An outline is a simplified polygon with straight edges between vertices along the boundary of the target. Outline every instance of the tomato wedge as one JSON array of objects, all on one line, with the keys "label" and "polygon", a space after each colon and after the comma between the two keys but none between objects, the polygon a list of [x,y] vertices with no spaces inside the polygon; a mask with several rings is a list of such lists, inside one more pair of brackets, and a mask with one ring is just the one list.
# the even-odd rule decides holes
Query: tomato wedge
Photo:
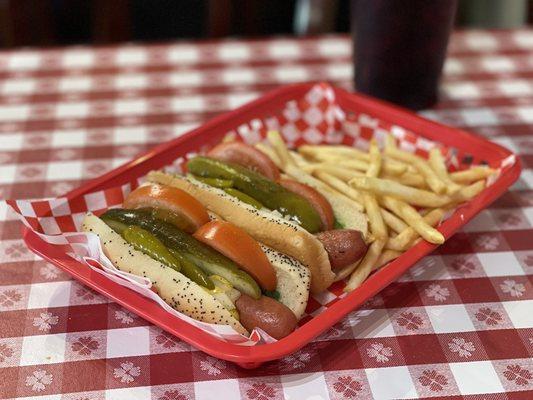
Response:
[{"label": "tomato wedge", "polygon": [[332,230],[334,225],[334,214],[330,203],[325,197],[313,188],[305,184],[289,179],[280,179],[277,183],[279,184],[288,190],[299,195],[307,200],[317,212],[319,214],[322,224],[322,230]]},{"label": "tomato wedge", "polygon": [[207,211],[201,203],[189,194],[182,190],[174,187],[156,184],[149,184],[151,185],[142,186],[130,193],[125,200],[123,206],[128,209],[151,208],[155,210],[156,216],[176,225],[179,228],[189,233],[193,233],[201,226],[210,221]]},{"label": "tomato wedge", "polygon": [[265,154],[259,150],[251,146],[241,142],[228,142],[226,143],[221,143],[210,150],[207,154],[207,156],[223,161],[237,164],[255,171],[263,175],[272,180],[276,180],[280,178],[280,173],[277,167],[271,159]]},{"label": "tomato wedge", "polygon": [[275,271],[259,244],[259,243],[244,231],[231,223],[224,221],[211,221],[198,229],[193,235],[198,240],[206,244],[215,249],[232,260],[253,277],[262,289],[271,291],[276,289],[277,281]]}]

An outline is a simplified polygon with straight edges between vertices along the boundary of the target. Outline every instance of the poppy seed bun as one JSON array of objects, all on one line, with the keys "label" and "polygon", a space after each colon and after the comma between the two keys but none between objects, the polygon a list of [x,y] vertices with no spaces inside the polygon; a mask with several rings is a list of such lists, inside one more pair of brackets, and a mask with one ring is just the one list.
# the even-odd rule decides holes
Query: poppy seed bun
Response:
[{"label": "poppy seed bun", "polygon": [[[309,295],[311,276],[309,269],[307,268],[294,258],[286,255],[260,243],[261,248],[276,272],[277,285],[276,290],[280,294],[279,301],[290,309],[294,313],[299,321],[304,314],[307,304]],[[211,211],[208,211],[211,220],[223,220],[220,216]]]},{"label": "poppy seed bun", "polygon": [[132,274],[149,278],[160,297],[173,308],[197,320],[204,322],[230,326],[238,332],[244,335],[249,335],[246,330],[230,313],[223,305],[210,294],[184,275],[166,266],[141,252],[136,250],[102,220],[92,214],[86,214],[82,224],[82,231],[91,232],[99,236],[104,252],[118,269]]},{"label": "poppy seed bun", "polygon": [[279,301],[290,309],[294,313],[298,320],[303,316],[308,300],[311,281],[311,275],[309,269],[293,258],[261,244],[261,247],[276,272],[277,284],[277,290],[280,295]]},{"label": "poppy seed bun", "polygon": [[267,210],[258,210],[252,206],[239,200],[220,189],[212,187],[192,178],[176,175],[172,175],[159,171],[153,171],[148,174],[148,180],[158,183],[172,186],[182,189],[192,195],[211,211],[217,214],[223,219],[236,225],[247,232],[258,241],[268,246],[294,258],[309,268],[311,275],[311,293],[320,293],[332,284],[335,278],[325,248],[317,238],[298,225],[283,218]]}]

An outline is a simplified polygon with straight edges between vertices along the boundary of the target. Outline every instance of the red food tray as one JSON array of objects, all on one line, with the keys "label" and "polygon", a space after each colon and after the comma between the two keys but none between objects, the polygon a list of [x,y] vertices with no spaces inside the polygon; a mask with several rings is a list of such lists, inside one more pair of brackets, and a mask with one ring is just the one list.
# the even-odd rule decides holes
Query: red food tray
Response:
[{"label": "red food tray", "polygon": [[[194,326],[168,313],[154,302],[110,280],[81,263],[71,258],[43,240],[30,230],[24,228],[24,239],[31,250],[70,274],[76,279],[120,304],[126,308],[199,349],[215,357],[234,362],[246,368],[254,368],[266,361],[278,359],[300,349],[395,280],[420,259],[435,249],[435,245],[422,241],[391,263],[370,276],[362,286],[342,298],[328,304],[326,308],[312,318],[308,317],[300,327],[287,337],[274,343],[245,346],[224,342]],[[70,192],[65,196],[73,202],[89,193],[122,185],[131,182],[153,170],[172,164],[178,157],[217,144],[226,133],[253,129],[256,121],[270,121],[274,115],[283,123],[301,124],[302,120],[297,121],[286,112],[286,105],[309,101],[306,95],[316,86],[312,84],[299,84],[279,88],[244,106],[215,118],[198,128],[171,141],[162,144],[134,160]],[[486,163],[492,166],[500,166],[503,160],[509,160],[513,154],[506,149],[471,133],[430,121],[404,110],[383,102],[322,84],[333,101],[335,111],[343,111],[348,124],[351,119],[358,118],[363,121],[357,128],[357,135],[336,135],[334,141],[357,145],[357,140],[370,135],[378,129],[399,129],[408,133],[407,144],[414,146],[414,151],[423,151],[426,140],[437,142],[450,152],[459,163]],[[468,203],[462,206],[437,228],[448,238],[497,198],[518,178],[521,170],[520,162],[517,157],[514,162],[507,163],[494,183]],[[293,140],[299,144],[306,141],[300,137]]]}]

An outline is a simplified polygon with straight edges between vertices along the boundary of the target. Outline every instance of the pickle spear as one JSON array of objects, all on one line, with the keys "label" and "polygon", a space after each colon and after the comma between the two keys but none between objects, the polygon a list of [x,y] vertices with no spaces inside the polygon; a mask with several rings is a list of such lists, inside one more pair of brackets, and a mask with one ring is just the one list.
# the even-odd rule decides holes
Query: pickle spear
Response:
[{"label": "pickle spear", "polygon": [[187,166],[190,173],[206,178],[217,178],[233,181],[233,187],[258,201],[271,210],[277,210],[284,215],[288,215],[297,222],[310,233],[316,233],[320,231],[321,227],[321,222],[320,217],[316,211],[307,200],[259,174],[239,165],[228,163],[202,156],[198,156],[188,161]]},{"label": "pickle spear", "polygon": [[158,238],[168,249],[172,249],[184,258],[210,275],[214,274],[222,276],[226,279],[238,290],[258,300],[262,294],[259,286],[251,276],[244,271],[240,270],[234,262],[210,247],[198,241],[190,235],[174,226],[168,223],[153,217],[150,212],[140,210],[110,209],[101,216],[102,220],[112,227],[118,222],[128,226],[133,225],[138,226],[148,231]]},{"label": "pickle spear", "polygon": [[134,225],[132,225],[123,230],[122,237],[136,249],[151,257],[165,265],[177,271],[181,271],[181,264],[170,252],[159,239],[146,230]]},{"label": "pickle spear", "polygon": [[263,205],[258,201],[252,197],[236,189],[232,188],[227,188],[223,190],[230,195],[236,198],[245,203],[252,205],[254,208],[259,209],[263,208]]},{"label": "pickle spear", "polygon": [[233,186],[233,182],[230,180],[223,179],[217,178],[208,178],[200,176],[196,176],[192,175],[193,178],[213,187],[225,189],[226,188],[230,188]]},{"label": "pickle spear", "polygon": [[187,277],[201,286],[205,287],[210,290],[215,289],[215,285],[206,273],[201,269],[191,262],[185,258],[177,251],[171,248],[169,250],[172,255],[180,261],[182,269],[182,273],[187,276]]}]

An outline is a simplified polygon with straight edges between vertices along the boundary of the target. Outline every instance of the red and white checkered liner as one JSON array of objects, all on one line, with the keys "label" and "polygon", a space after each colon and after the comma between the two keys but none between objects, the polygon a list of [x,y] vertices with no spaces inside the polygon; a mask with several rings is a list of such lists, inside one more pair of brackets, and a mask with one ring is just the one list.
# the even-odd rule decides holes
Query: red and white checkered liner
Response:
[{"label": "red and white checkered liner", "polygon": [[[127,287],[155,301],[170,313],[225,341],[247,346],[275,341],[260,330],[253,331],[249,338],[240,335],[230,327],[199,322],[173,309],[151,290],[151,282],[147,279],[139,277],[117,270],[108,258],[104,255],[96,235],[78,232],[84,215],[88,212],[98,213],[108,208],[120,206],[129,192],[137,187],[140,182],[133,182],[122,186],[88,194],[80,198],[60,198],[49,200],[11,200],[7,203],[16,211],[25,225],[46,241],[115,282]],[[270,129],[280,130],[290,147],[308,143],[340,143],[366,149],[370,138],[375,137],[381,142],[389,131],[397,138],[400,148],[426,157],[429,150],[438,144],[422,138],[401,127],[389,124],[365,114],[346,114],[336,102],[333,89],[328,84],[317,84],[301,100],[288,102],[279,114],[263,120],[256,119],[240,126],[236,131],[228,132],[246,142],[252,144],[262,140]],[[334,284],[326,291],[310,298],[306,314],[299,324],[303,324],[332,305],[345,295],[343,291],[345,283],[341,281]],[[179,158],[168,168],[174,171],[182,171],[187,158],[197,153],[190,153],[184,157]],[[448,156],[457,155],[457,150],[442,147],[442,152]],[[208,150],[203,148],[198,151]]]}]

